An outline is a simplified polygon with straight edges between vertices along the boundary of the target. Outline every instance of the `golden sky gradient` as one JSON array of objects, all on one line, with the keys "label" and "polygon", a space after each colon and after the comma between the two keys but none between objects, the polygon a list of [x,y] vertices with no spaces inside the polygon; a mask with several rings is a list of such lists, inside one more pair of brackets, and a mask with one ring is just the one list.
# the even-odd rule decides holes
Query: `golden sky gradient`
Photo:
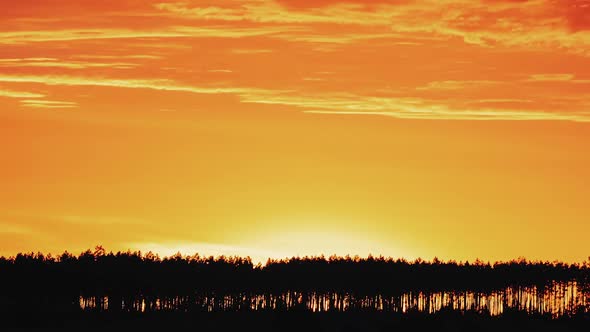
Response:
[{"label": "golden sky gradient", "polygon": [[161,0],[19,0],[0,3],[0,255],[11,255],[21,251],[79,251],[100,243],[112,250],[138,249],[170,254],[174,251],[250,255],[258,259],[310,254],[371,254],[422,258],[503,260],[524,256],[531,259],[581,261],[590,255],[590,0],[233,0],[165,2]]}]

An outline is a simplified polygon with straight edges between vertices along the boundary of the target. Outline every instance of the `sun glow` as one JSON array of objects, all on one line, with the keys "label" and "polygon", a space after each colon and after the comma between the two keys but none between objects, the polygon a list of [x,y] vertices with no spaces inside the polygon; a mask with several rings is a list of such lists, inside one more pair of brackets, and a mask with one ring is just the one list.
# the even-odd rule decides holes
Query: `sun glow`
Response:
[{"label": "sun glow", "polygon": [[160,256],[161,258],[173,256],[179,254],[183,256],[192,256],[197,254],[201,257],[237,256],[242,257],[250,257],[254,264],[264,264],[269,258],[274,259],[282,259],[288,257],[288,253],[281,253],[275,250],[264,250],[246,247],[223,244],[201,243],[181,242],[143,243],[139,242],[137,243],[129,243],[128,246],[134,250],[140,251],[143,253],[151,252]]},{"label": "sun glow", "polygon": [[250,257],[255,264],[259,263],[263,264],[269,259],[283,259],[292,257],[317,256],[323,256],[327,257],[333,255],[366,257],[370,255],[377,256],[381,255],[386,256],[411,258],[406,250],[401,250],[362,234],[333,231],[328,230],[322,231],[305,231],[293,230],[291,231],[275,232],[271,233],[259,232],[253,241],[242,241],[237,245],[227,244],[183,242],[157,243],[141,242],[129,243],[128,246],[134,250],[138,250],[143,253],[150,252],[156,253],[161,257],[167,257],[179,254],[186,256],[197,254],[202,257],[234,256]]},{"label": "sun glow", "polygon": [[280,227],[253,230],[251,237],[247,236],[239,242],[245,247],[252,248],[260,252],[274,252],[273,258],[313,256],[328,256],[333,255],[342,256],[346,255],[364,257],[371,255],[377,256],[381,255],[398,257],[411,256],[411,252],[406,248],[401,248],[398,243],[393,243],[386,241],[380,236],[366,227],[353,227],[324,226],[328,225],[350,225],[355,223],[350,222],[332,223],[326,221],[313,223],[291,222],[285,221],[273,225],[285,225]]}]

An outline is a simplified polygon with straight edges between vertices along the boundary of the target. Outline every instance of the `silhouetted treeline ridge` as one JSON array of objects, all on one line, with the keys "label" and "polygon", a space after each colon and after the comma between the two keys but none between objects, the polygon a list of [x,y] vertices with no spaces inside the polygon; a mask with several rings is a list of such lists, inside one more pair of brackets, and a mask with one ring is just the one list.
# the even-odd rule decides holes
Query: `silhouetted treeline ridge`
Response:
[{"label": "silhouetted treeline ridge", "polygon": [[491,263],[479,261],[463,262],[417,259],[413,261],[381,257],[298,257],[281,260],[269,260],[265,265],[255,264],[247,257],[204,257],[197,254],[190,256],[177,255],[162,258],[150,252],[143,255],[140,251],[110,252],[99,246],[94,250],[88,250],[76,256],[66,252],[57,256],[29,253],[8,258],[0,257],[0,288],[3,296],[54,296],[117,295],[123,296],[192,294],[196,292],[242,292],[275,293],[289,291],[346,292],[364,294],[394,294],[410,291],[493,291],[510,286],[527,285],[544,286],[553,282],[576,281],[586,285],[590,279],[590,264],[586,262],[573,264],[554,262],[528,261],[524,259]]}]

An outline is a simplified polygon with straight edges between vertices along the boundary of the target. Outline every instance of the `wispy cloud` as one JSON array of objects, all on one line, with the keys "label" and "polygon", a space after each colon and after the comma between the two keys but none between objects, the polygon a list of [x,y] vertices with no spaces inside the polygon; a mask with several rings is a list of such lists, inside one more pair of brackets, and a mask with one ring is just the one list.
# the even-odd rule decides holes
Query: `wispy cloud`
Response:
[{"label": "wispy cloud", "polygon": [[28,62],[41,62],[56,61],[59,59],[53,58],[49,58],[40,57],[36,58],[0,58],[0,63],[9,63]]},{"label": "wispy cloud", "polygon": [[380,39],[387,39],[402,38],[401,34],[390,32],[386,32],[382,33],[344,33],[332,34],[310,33],[305,34],[301,33],[285,33],[276,35],[277,38],[283,39],[292,42],[301,42],[323,44],[350,44],[358,41]]},{"label": "wispy cloud", "polygon": [[45,96],[44,94],[29,92],[18,91],[6,90],[0,89],[0,97],[15,98],[21,99],[26,98],[44,98]]},{"label": "wispy cloud", "polygon": [[54,58],[21,58],[23,59],[14,58],[12,59],[0,59],[0,67],[37,67],[56,68],[75,69],[100,68],[127,69],[137,67],[139,64],[125,62],[103,63],[98,62],[76,61],[67,61]]},{"label": "wispy cloud", "polygon": [[[569,4],[548,0],[522,1],[496,1],[464,0],[442,1],[437,0],[407,1],[393,4],[387,1],[366,3],[362,1],[330,1],[329,5],[321,5],[315,2],[302,6],[284,6],[276,2],[266,1],[225,2],[215,6],[200,3],[170,2],[156,4],[155,8],[164,14],[174,16],[184,20],[240,22],[250,22],[258,24],[296,24],[312,26],[329,24],[368,27],[374,31],[346,36],[341,32],[336,34],[332,29],[329,33],[304,36],[299,34],[282,35],[287,40],[323,43],[348,43],[371,38],[387,38],[395,36],[394,32],[408,37],[419,34],[436,35],[452,38],[459,37],[469,44],[489,46],[499,43],[514,47],[537,48],[549,48],[560,47],[588,55],[588,46],[590,42],[589,24],[577,24],[589,15],[584,7],[573,7]],[[375,33],[374,28],[381,28],[380,33]]]},{"label": "wispy cloud", "polygon": [[[198,94],[232,94],[237,96],[242,103],[250,103],[293,107],[309,113],[363,115],[379,115],[412,119],[445,119],[468,120],[551,120],[590,121],[590,116],[583,113],[576,113],[572,110],[569,114],[538,109],[522,110],[484,107],[466,108],[459,103],[443,103],[439,101],[422,98],[404,97],[383,97],[359,95],[350,93],[325,92],[311,95],[296,91],[242,87],[201,87],[184,84],[168,79],[121,79],[63,76],[34,76],[0,75],[0,82],[21,83],[35,83],[49,85],[80,86],[94,86],[118,88],[143,89],[184,92]],[[23,101],[23,105],[30,107],[61,108],[78,106],[72,102],[62,102],[40,101]]]},{"label": "wispy cloud", "polygon": [[418,90],[459,90],[467,88],[480,87],[486,85],[491,85],[503,83],[499,81],[485,80],[465,80],[461,81],[455,80],[449,80],[445,81],[436,81],[430,82],[426,85],[415,88]]},{"label": "wispy cloud", "polygon": [[536,74],[530,75],[528,79],[524,80],[527,82],[552,82],[569,83],[590,84],[590,79],[576,79],[576,75],[568,73],[558,73],[556,74]]},{"label": "wispy cloud", "polygon": [[34,99],[30,100],[20,100],[21,104],[25,107],[36,108],[47,108],[54,109],[61,108],[77,108],[78,106],[77,102],[65,101],[55,101],[47,100]]},{"label": "wispy cloud", "polygon": [[73,41],[78,40],[124,39],[161,38],[233,38],[252,37],[276,34],[291,31],[300,31],[304,29],[297,27],[275,27],[271,26],[267,27],[262,26],[249,28],[214,26],[210,27],[196,26],[174,26],[153,30],[109,29],[79,29],[57,30],[17,31],[0,32],[0,44],[22,44],[40,42]]},{"label": "wispy cloud", "polygon": [[485,108],[477,108],[467,109],[447,104],[443,104],[424,99],[416,98],[377,97],[346,94],[328,94],[311,96],[291,95],[283,94],[259,96],[249,94],[242,97],[243,102],[278,105],[289,106],[299,108],[306,113],[345,115],[376,115],[387,116],[405,119],[433,119],[456,120],[546,120],[590,122],[590,114],[564,113],[541,110],[528,110]]},{"label": "wispy cloud", "polygon": [[327,23],[346,24],[369,25],[378,25],[391,24],[392,14],[388,11],[365,12],[357,10],[358,6],[348,6],[348,5],[302,11],[289,11],[284,7],[274,2],[266,1],[255,1],[236,7],[198,6],[190,7],[185,3],[181,2],[175,3],[166,3],[156,4],[154,7],[167,13],[181,17],[203,20],[242,21],[248,21],[260,23]]},{"label": "wispy cloud", "polygon": [[567,74],[535,74],[530,76],[528,80],[529,81],[547,82],[548,81],[555,82],[559,82],[570,81],[574,79],[575,75],[573,74],[565,73]]},{"label": "wispy cloud", "polygon": [[478,104],[499,103],[531,103],[534,101],[530,99],[505,98],[493,98],[491,99],[480,99],[472,101],[469,102],[471,103]]},{"label": "wispy cloud", "polygon": [[[347,44],[373,39],[397,39],[391,44],[419,46],[434,38],[451,39],[459,38],[468,44],[490,47],[501,45],[524,49],[565,50],[589,56],[590,36],[590,24],[580,23],[587,21],[587,6],[572,6],[571,1],[566,4],[554,0],[510,1],[461,0],[443,1],[436,0],[389,2],[371,2],[370,7],[365,1],[334,1],[327,5],[285,6],[275,1],[226,1],[215,3],[196,1],[165,2],[154,4],[151,8],[147,3],[141,12],[129,12],[112,19],[119,26],[127,26],[124,21],[130,17],[143,17],[159,19],[172,25],[159,24],[150,29],[143,26],[136,28],[114,28],[42,29],[26,31],[0,31],[0,44],[22,44],[42,42],[112,39],[215,38],[236,38],[264,36],[296,42]],[[40,21],[47,25],[57,25],[52,21]],[[181,23],[186,25],[175,25],[170,22]],[[85,25],[77,22],[81,28]]]},{"label": "wispy cloud", "polygon": [[442,111],[438,110],[433,112],[411,113],[390,112],[386,111],[382,112],[376,112],[370,111],[366,112],[346,111],[323,111],[317,110],[305,111],[305,113],[344,115],[375,115],[386,116],[403,119],[450,120],[471,120],[475,121],[484,120],[509,121],[563,121],[586,122],[590,122],[590,115],[585,113],[581,114],[567,114],[557,113],[539,112],[521,111],[517,110],[511,111],[492,109],[469,111]]},{"label": "wispy cloud", "polygon": [[79,55],[74,55],[70,58],[79,59],[96,59],[103,60],[120,59],[124,59],[147,60],[153,60],[162,59],[163,57],[159,55],[139,54],[135,54],[127,55],[123,54],[119,55],[104,55],[84,54]]},{"label": "wispy cloud", "polygon": [[96,86],[120,88],[145,89],[165,91],[171,91],[186,92],[200,94],[233,94],[258,93],[263,94],[269,90],[253,88],[231,87],[200,87],[181,84],[172,80],[166,79],[118,79],[94,77],[62,76],[24,75],[0,75],[0,82],[23,83],[35,83],[49,85],[78,86]]},{"label": "wispy cloud", "polygon": [[137,31],[125,29],[71,29],[67,30],[48,30],[24,31],[0,32],[0,44],[20,44],[38,42],[70,41],[79,40],[106,39],[146,38],[159,38],[182,37],[188,36],[189,34],[172,31]]}]

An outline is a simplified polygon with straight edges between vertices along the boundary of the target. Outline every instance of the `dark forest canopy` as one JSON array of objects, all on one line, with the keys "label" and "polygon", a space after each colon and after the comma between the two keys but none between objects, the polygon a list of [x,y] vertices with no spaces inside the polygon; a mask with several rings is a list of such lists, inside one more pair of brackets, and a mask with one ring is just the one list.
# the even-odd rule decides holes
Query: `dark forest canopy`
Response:
[{"label": "dark forest canopy", "polygon": [[415,290],[425,291],[456,290],[488,291],[516,285],[547,285],[555,281],[581,281],[585,283],[590,279],[590,262],[569,264],[558,262],[529,261],[522,258],[506,262],[464,262],[418,259],[411,261],[386,257],[323,257],[297,257],[280,260],[269,260],[265,265],[253,263],[249,257],[222,256],[218,257],[194,255],[188,256],[176,255],[162,258],[150,252],[144,254],[138,251],[108,252],[100,245],[93,250],[88,250],[76,256],[66,252],[57,256],[36,253],[21,254],[8,258],[0,257],[0,288],[4,294],[18,293],[45,294],[58,293],[62,295],[107,294],[135,295],[140,294],[184,294],[192,292],[279,292],[288,290],[307,291],[339,291],[363,293],[392,293]]},{"label": "dark forest canopy", "polygon": [[590,255],[587,261],[579,263],[567,263],[559,261],[527,260],[524,256],[508,261],[497,261],[493,263],[479,259],[472,262],[451,260],[445,261],[435,257],[431,260],[426,260],[419,258],[412,260],[390,257],[369,255],[365,257],[347,255],[343,256],[332,255],[308,256],[297,256],[289,258],[279,259],[269,258],[265,264],[254,264],[249,256],[222,256],[202,255],[196,253],[192,255],[183,255],[179,252],[171,256],[162,256],[151,251],[143,252],[138,250],[116,251],[107,251],[103,246],[99,245],[92,249],[88,249],[76,255],[66,251],[58,255],[31,252],[24,252],[8,257],[0,255],[0,261],[4,263],[8,262],[14,264],[19,260],[38,261],[49,263],[77,260],[93,260],[97,261],[104,257],[131,257],[144,261],[156,262],[175,261],[185,261],[189,263],[204,263],[216,261],[233,262],[253,265],[253,268],[262,269],[265,265],[276,264],[282,264],[297,261],[356,262],[354,263],[376,261],[390,263],[401,263],[413,265],[442,265],[465,266],[486,266],[491,267],[505,265],[540,265],[581,269],[590,268]]}]

